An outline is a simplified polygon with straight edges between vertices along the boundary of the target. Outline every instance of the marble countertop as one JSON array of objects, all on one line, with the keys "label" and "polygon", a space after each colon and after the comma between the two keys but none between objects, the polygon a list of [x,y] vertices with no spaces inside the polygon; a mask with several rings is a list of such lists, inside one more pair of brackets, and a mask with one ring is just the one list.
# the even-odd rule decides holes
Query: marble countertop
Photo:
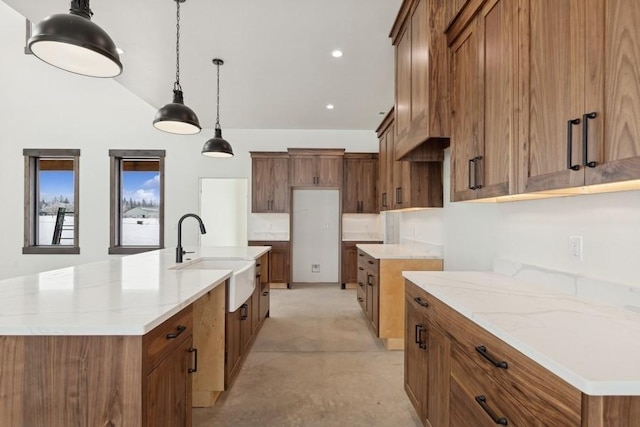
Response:
[{"label": "marble countertop", "polygon": [[392,244],[357,244],[356,247],[376,259],[441,259],[442,255],[441,251],[433,249],[416,248],[414,245]]},{"label": "marble countertop", "polygon": [[403,276],[497,337],[501,339],[581,391],[589,395],[640,395],[640,313],[567,294],[561,291],[555,291],[547,286],[500,274],[488,272],[403,272]]},{"label": "marble countertop", "polygon": [[342,241],[383,241],[382,235],[378,233],[362,232],[342,232]]},{"label": "marble countertop", "polygon": [[[229,278],[232,272],[228,270],[203,270],[175,269],[175,248],[166,249],[39,273],[0,281],[0,335],[142,335],[148,332]],[[233,258],[254,259],[268,251],[269,247],[230,247],[226,248],[184,248],[196,252],[185,256],[185,261],[190,258]]]}]

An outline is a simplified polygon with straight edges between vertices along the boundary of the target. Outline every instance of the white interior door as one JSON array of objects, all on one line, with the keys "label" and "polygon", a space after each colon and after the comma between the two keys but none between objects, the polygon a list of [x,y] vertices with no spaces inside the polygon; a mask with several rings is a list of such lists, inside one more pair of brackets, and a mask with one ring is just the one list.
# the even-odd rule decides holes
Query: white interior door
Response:
[{"label": "white interior door", "polygon": [[200,236],[200,246],[247,246],[248,186],[248,180],[243,178],[235,179],[200,178],[200,215],[205,225],[207,233]]}]

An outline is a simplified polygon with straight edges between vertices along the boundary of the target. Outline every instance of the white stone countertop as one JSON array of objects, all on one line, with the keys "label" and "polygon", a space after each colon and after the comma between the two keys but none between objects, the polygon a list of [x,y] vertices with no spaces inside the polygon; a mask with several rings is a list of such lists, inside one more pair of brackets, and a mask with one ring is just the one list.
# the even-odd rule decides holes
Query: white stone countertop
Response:
[{"label": "white stone countertop", "polygon": [[438,250],[419,249],[412,245],[394,244],[357,244],[356,247],[376,259],[442,259],[442,253]]},{"label": "white stone countertop", "polygon": [[[224,283],[231,275],[231,270],[175,270],[175,248],[155,251],[30,275],[0,281],[0,335],[142,335],[148,332],[217,286]],[[255,259],[268,251],[270,247],[220,247],[216,248],[184,248],[196,252],[185,255],[185,259],[198,257]]]},{"label": "white stone countertop", "polygon": [[342,241],[383,241],[382,235],[378,233],[362,232],[343,232],[342,237]]},{"label": "white stone countertop", "polygon": [[640,313],[580,298],[527,281],[491,272],[403,272],[403,276],[486,330],[504,341],[581,391],[589,395],[640,395]]}]

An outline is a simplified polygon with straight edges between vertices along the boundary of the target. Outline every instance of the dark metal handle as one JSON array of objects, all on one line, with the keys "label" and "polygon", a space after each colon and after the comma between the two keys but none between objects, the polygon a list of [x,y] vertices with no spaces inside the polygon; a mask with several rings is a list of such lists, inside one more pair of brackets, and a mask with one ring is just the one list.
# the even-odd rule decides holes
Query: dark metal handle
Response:
[{"label": "dark metal handle", "polygon": [[475,161],[473,162],[474,168],[474,185],[475,189],[479,189],[483,188],[483,185],[477,183],[477,171],[478,167],[477,166],[480,161],[483,160],[483,156],[476,156],[473,160]]},{"label": "dark metal handle", "polygon": [[583,128],[582,136],[583,140],[583,164],[587,167],[591,168],[595,168],[597,164],[596,161],[588,161],[588,139],[589,135],[588,130],[588,123],[590,119],[594,119],[598,116],[596,112],[590,112],[592,113],[583,114],[582,118]]},{"label": "dark metal handle", "polygon": [[364,301],[362,297],[359,297],[357,298],[359,302],[363,302]]},{"label": "dark metal handle", "polygon": [[427,307],[430,305],[425,301],[424,301],[419,297],[415,297],[414,300],[417,303],[421,306],[423,307]]},{"label": "dark metal handle", "polygon": [[483,394],[475,397],[476,401],[487,414],[493,420],[495,424],[502,425],[508,425],[508,422],[506,418],[496,416],[486,402],[486,398]]},{"label": "dark metal handle", "polygon": [[382,205],[383,207],[387,207],[387,193],[385,192],[386,193],[382,193]]},{"label": "dark metal handle", "polygon": [[168,333],[166,336],[167,339],[175,339],[187,329],[186,326],[180,325],[178,325],[175,332]]},{"label": "dark metal handle", "polygon": [[374,261],[370,260],[368,260],[368,263],[372,265],[374,264]]},{"label": "dark metal handle", "polygon": [[498,361],[492,358],[487,352],[487,350],[485,346],[477,346],[475,349],[480,355],[494,365],[495,367],[503,369],[507,369],[508,365],[506,361]]},{"label": "dark metal handle", "polygon": [[415,338],[416,344],[418,344],[419,348],[424,349],[428,348],[427,347],[426,342],[423,342],[422,335],[423,332],[426,332],[426,328],[424,326],[420,325],[416,325],[415,330],[416,337]]},{"label": "dark metal handle", "polygon": [[363,253],[359,253],[359,256],[362,257],[365,255]]},{"label": "dark metal handle", "polygon": [[417,324],[416,323],[414,332],[415,340],[415,344],[420,344],[419,333],[419,327],[420,329],[421,325]]},{"label": "dark metal handle", "polygon": [[577,125],[580,124],[580,118],[575,118],[577,119],[568,120],[567,125],[567,169],[576,171],[580,169],[580,165],[572,165],[572,157],[573,135],[573,125]]},{"label": "dark metal handle", "polygon": [[358,282],[358,284],[360,287],[364,287],[364,284],[362,282]]},{"label": "dark metal handle", "polygon": [[265,292],[262,292],[263,297],[264,296],[268,296],[269,292],[267,291],[263,291]]},{"label": "dark metal handle", "polygon": [[371,282],[371,278],[374,276],[367,274],[367,283],[369,286],[373,286]]},{"label": "dark metal handle", "polygon": [[396,187],[396,204],[403,204],[402,195],[402,187],[398,187],[397,189]]},{"label": "dark metal handle", "polygon": [[194,354],[194,367],[192,368],[188,368],[188,373],[194,373],[198,371],[198,349],[196,348],[191,347],[189,350],[189,352]]},{"label": "dark metal handle", "polygon": [[[468,189],[473,190],[474,190],[478,187],[476,187],[474,182],[472,182],[472,178],[473,176],[473,181],[475,181],[475,158],[473,158],[468,160]],[[472,171],[473,168],[473,173]]]},{"label": "dark metal handle", "polygon": [[241,320],[246,320],[248,317],[248,305],[246,304],[242,304],[240,308],[241,312]]},{"label": "dark metal handle", "polygon": [[[358,267],[359,270],[362,271],[365,269],[362,267]],[[360,256],[362,256],[361,254]]]}]

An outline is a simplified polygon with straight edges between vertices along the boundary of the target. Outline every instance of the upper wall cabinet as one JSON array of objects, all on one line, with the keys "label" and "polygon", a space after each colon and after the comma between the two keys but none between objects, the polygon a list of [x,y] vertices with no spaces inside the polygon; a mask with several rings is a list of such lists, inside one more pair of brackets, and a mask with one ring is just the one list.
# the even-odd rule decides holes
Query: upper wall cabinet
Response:
[{"label": "upper wall cabinet", "polygon": [[318,187],[341,188],[343,177],[343,165],[344,149],[288,149],[291,165],[291,176],[290,181],[292,187]]},{"label": "upper wall cabinet", "polygon": [[393,107],[390,112],[385,117],[379,126],[376,130],[379,140],[379,178],[378,205],[379,211],[384,211],[389,209],[393,209],[391,192],[393,191],[393,169],[395,161],[393,153],[395,128],[393,123],[394,113]]},{"label": "upper wall cabinet", "polygon": [[449,33],[453,40],[451,48],[452,86],[452,133],[451,200],[460,201],[507,195],[516,191],[516,183],[512,166],[517,156],[517,137],[515,98],[517,91],[517,26],[517,5],[511,0],[490,0],[460,34]]},{"label": "upper wall cabinet", "polygon": [[523,15],[521,20],[523,27],[521,61],[523,98],[521,124],[524,150],[523,191],[532,192],[615,182],[640,178],[640,42],[640,3],[636,0],[560,0],[549,2],[521,0]]},{"label": "upper wall cabinet", "polygon": [[252,213],[289,213],[289,155],[286,153],[252,152]]},{"label": "upper wall cabinet", "polygon": [[448,145],[449,131],[449,100],[448,96],[449,76],[447,46],[444,34],[445,22],[445,0],[404,0],[390,34],[395,48],[396,87],[395,114],[395,159],[442,161],[442,148]]},{"label": "upper wall cabinet", "polygon": [[343,201],[342,208],[344,213],[379,213],[377,197],[378,179],[378,154],[374,153],[345,153],[344,158],[344,166]]}]

